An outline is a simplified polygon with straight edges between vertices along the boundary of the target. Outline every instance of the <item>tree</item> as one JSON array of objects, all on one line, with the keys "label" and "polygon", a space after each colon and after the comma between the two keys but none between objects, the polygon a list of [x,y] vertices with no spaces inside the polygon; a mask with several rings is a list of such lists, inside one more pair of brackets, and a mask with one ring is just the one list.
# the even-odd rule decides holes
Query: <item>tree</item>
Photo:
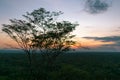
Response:
[{"label": "tree", "polygon": [[31,55],[32,53],[32,49],[31,44],[32,44],[31,40],[33,36],[32,32],[33,34],[34,32],[34,30],[35,26],[32,26],[31,23],[28,22],[24,20],[10,19],[11,24],[9,25],[3,24],[3,26],[2,31],[3,31],[8,34],[10,38],[12,38],[16,43],[17,41],[18,46],[23,50],[25,50],[23,51],[27,54],[29,61],[28,59],[29,63],[29,67],[32,74],[32,65],[31,67],[32,63],[32,59]]},{"label": "tree", "polygon": [[33,47],[40,50],[44,59],[49,63],[51,63],[62,53],[70,50],[71,46],[75,44],[75,41],[72,40],[73,37],[75,37],[75,35],[72,35],[71,32],[76,29],[74,28],[79,25],[78,24],[69,22],[70,21],[64,21],[58,22],[57,20],[58,16],[62,14],[62,12],[53,12],[47,11],[43,8],[39,8],[41,9],[35,10],[31,13],[26,13],[28,14],[23,16],[26,17],[30,23],[31,23],[35,25],[37,30],[36,29],[37,34],[34,34],[34,37],[32,41],[33,45],[31,46]]},{"label": "tree", "polygon": [[[36,53],[32,51],[40,52],[42,56],[42,57],[46,62],[46,64],[51,63],[53,63],[58,56],[63,53],[70,50],[71,49],[71,45],[74,45],[75,43],[76,42],[71,39],[76,35],[72,35],[71,32],[76,29],[74,28],[79,25],[78,24],[69,22],[70,21],[61,21],[61,22],[57,20],[58,16],[64,13],[60,12],[53,12],[47,11],[43,8],[37,9],[30,13],[27,12],[27,14],[22,16],[26,19],[25,20],[21,20],[13,19],[10,20],[11,24],[7,25],[5,23],[2,28],[2,31],[6,32],[10,37],[11,38],[15,41],[16,41],[20,48],[24,50],[27,54],[29,59],[29,64],[32,65],[32,54]],[[39,51],[36,51],[37,50]]]}]

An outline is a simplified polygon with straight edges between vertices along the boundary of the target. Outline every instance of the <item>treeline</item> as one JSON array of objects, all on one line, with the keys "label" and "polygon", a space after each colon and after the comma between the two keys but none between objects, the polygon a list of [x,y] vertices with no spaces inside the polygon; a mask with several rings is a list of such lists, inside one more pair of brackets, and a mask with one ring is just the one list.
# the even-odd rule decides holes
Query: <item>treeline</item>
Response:
[{"label": "treeline", "polygon": [[[89,53],[72,53],[61,55],[58,59],[53,66],[48,67],[42,66],[38,68],[41,74],[35,75],[39,80],[119,80],[120,78],[120,58],[120,54],[116,53],[91,53],[87,52]],[[32,79],[32,76],[30,76],[28,67],[30,66],[27,64],[27,60],[24,54],[11,54],[7,53],[9,54],[0,54],[0,80],[28,80]],[[39,60],[40,55],[38,53],[38,64],[40,60]],[[37,74],[37,71],[34,73]]]}]

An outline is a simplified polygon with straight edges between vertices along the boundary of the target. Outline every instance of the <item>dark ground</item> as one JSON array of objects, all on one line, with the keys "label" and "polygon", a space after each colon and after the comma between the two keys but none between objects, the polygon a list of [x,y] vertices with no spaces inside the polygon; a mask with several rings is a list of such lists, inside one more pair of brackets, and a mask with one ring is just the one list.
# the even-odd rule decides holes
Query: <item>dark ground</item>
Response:
[{"label": "dark ground", "polygon": [[[57,62],[55,64],[62,66],[58,69],[60,70],[55,70],[51,72],[45,72],[49,75],[49,79],[47,80],[120,80],[120,53],[116,52],[75,52],[73,53],[69,53],[61,55],[57,60]],[[0,80],[28,80],[23,77],[29,77],[28,74],[28,65],[26,55],[22,53],[13,53],[7,52],[9,53],[2,53],[1,51],[0,56]],[[38,54],[37,58],[40,58]],[[43,74],[42,74],[43,76],[45,75]]]}]

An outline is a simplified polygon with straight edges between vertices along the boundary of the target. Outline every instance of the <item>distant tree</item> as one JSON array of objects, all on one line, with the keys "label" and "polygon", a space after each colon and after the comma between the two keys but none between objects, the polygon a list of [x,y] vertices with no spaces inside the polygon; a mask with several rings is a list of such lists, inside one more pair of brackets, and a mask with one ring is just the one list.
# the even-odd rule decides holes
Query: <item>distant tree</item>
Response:
[{"label": "distant tree", "polygon": [[[26,17],[25,18],[25,20],[21,20],[13,19],[10,20],[11,24],[8,25],[4,24],[3,23],[2,31],[6,32],[10,37],[11,38],[15,41],[16,41],[20,48],[24,50],[27,54],[29,59],[29,64],[32,65],[32,54],[34,54],[33,51],[40,52],[42,56],[42,57],[46,62],[46,64],[51,63],[61,54],[65,52],[70,50],[71,49],[71,45],[74,45],[75,43],[76,42],[71,39],[76,35],[72,35],[71,32],[76,29],[74,28],[79,24],[68,22],[70,21],[59,21],[57,20],[58,16],[62,14],[62,12],[53,12],[47,11],[43,8],[37,9],[30,13],[27,12],[27,14],[22,16]],[[39,51],[36,51],[37,50]]]}]

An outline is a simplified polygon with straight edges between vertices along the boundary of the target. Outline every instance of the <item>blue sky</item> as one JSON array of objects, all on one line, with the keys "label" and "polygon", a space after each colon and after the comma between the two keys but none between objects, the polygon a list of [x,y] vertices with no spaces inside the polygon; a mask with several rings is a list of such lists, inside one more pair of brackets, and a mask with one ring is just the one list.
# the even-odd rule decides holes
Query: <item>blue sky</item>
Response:
[{"label": "blue sky", "polygon": [[[120,22],[120,8],[119,10],[120,4],[120,0],[106,0],[109,5],[110,3],[110,5],[107,10],[104,11],[100,13],[97,13],[93,14],[85,11],[85,5],[87,0],[33,0],[0,0],[0,28],[2,27],[1,24],[8,23],[9,23],[9,19],[17,18],[18,19],[23,19],[22,15],[26,13],[26,12],[30,12],[41,7],[42,7],[48,10],[53,11],[60,11],[64,12],[64,14],[60,16],[60,20],[65,20],[73,22],[78,22],[79,24],[79,25],[73,33],[74,34],[76,34],[77,39],[78,39],[82,42],[86,43],[84,42],[86,41],[81,41],[82,40],[81,37],[103,37],[120,36],[120,30],[119,32]],[[0,34],[0,35],[2,38],[0,40],[1,45],[0,46],[1,47],[5,44],[3,43],[9,42],[6,40],[10,39],[3,33]],[[106,50],[109,50],[108,46],[107,49],[105,46]],[[93,38],[89,38],[91,42],[91,40]],[[97,42],[97,40],[93,39],[93,40]],[[115,48],[114,50],[117,50],[115,51],[119,50]],[[3,42],[3,39],[7,39],[5,40]],[[87,43],[89,42],[88,40]],[[118,45],[117,48],[119,47]],[[112,1],[112,5],[111,3]],[[103,45],[102,47],[104,47]],[[114,47],[113,45],[112,47]]]}]

